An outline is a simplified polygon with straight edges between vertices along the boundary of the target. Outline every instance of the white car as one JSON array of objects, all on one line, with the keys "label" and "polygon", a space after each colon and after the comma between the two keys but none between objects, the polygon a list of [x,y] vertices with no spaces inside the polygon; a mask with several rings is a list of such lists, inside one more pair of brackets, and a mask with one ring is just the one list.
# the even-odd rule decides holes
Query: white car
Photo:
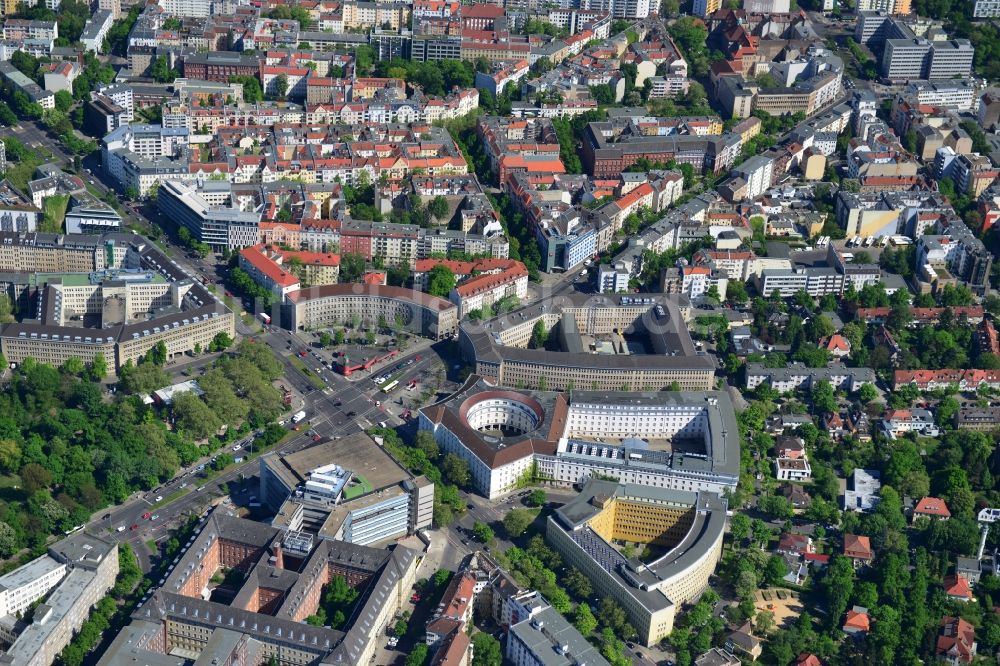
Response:
[{"label": "white car", "polygon": [[242,445],[238,444],[234,446],[232,450],[234,451],[238,451],[242,449]]},{"label": "white car", "polygon": [[120,533],[125,531],[126,529],[127,528],[123,525],[122,525],[118,527],[116,531]]},{"label": "white car", "polygon": [[155,502],[161,502],[163,499],[164,498],[160,495],[159,495],[155,498]]}]

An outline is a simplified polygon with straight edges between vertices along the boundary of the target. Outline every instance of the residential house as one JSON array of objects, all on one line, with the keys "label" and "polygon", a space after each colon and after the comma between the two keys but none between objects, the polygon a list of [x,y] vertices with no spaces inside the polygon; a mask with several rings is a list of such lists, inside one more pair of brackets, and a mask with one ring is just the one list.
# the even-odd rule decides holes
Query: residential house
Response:
[{"label": "residential house", "polygon": [[935,651],[936,656],[955,666],[972,663],[977,653],[977,644],[975,640],[975,629],[970,623],[959,617],[944,616],[941,621],[941,628],[937,639]]},{"label": "residential house", "polygon": [[791,458],[778,458],[775,462],[775,471],[777,480],[782,481],[803,481],[811,478],[811,468],[807,459],[803,457],[795,459]]},{"label": "residential house", "polygon": [[750,622],[747,622],[729,634],[726,644],[726,648],[735,655],[745,655],[749,661],[756,661],[760,656],[762,652],[762,640],[752,635],[752,627]]},{"label": "residential house", "polygon": [[846,433],[844,426],[844,421],[840,414],[834,412],[830,412],[823,417],[822,421],[823,429],[827,431],[833,439],[838,439]]},{"label": "residential house", "polygon": [[73,90],[73,83],[76,78],[82,71],[81,67],[74,62],[63,61],[46,64],[42,66],[43,75],[44,89],[48,91],[54,92],[64,91],[72,94]]},{"label": "residential house", "polygon": [[830,352],[833,357],[840,359],[848,356],[851,352],[851,345],[849,340],[840,334],[836,334],[820,340],[820,346]]},{"label": "residential house", "polygon": [[912,517],[915,520],[920,517],[925,517],[934,520],[946,520],[950,518],[951,514],[945,502],[939,498],[931,497],[923,497],[917,503],[913,510]]},{"label": "residential house", "polygon": [[963,557],[959,556],[956,561],[956,575],[961,576],[967,579],[972,586],[978,583],[982,574],[982,565],[979,559],[972,557]]},{"label": "residential house", "polygon": [[919,369],[917,370],[895,370],[894,375],[894,388],[898,388],[906,384],[912,384],[922,391],[929,391],[948,388],[952,384],[957,385],[960,391],[969,392],[977,390],[981,385],[994,389],[1000,388],[1000,370],[968,369],[945,369],[939,370]]},{"label": "residential house", "polygon": [[880,473],[876,470],[855,469],[850,480],[845,494],[844,509],[848,510],[865,512],[873,509],[880,499]]},{"label": "residential house", "polygon": [[859,637],[863,637],[867,635],[871,628],[871,621],[866,608],[859,606],[855,606],[847,612],[845,620],[842,626],[842,631],[850,636]]},{"label": "residential house", "polygon": [[869,418],[865,412],[861,410],[857,410],[850,413],[844,423],[846,433],[858,439],[859,442],[865,443],[871,441],[871,428]]},{"label": "residential house", "polygon": [[802,555],[809,553],[815,552],[815,548],[812,539],[807,535],[790,532],[786,532],[780,536],[776,552],[781,554]]},{"label": "residential house", "polygon": [[811,498],[807,491],[802,486],[791,483],[786,483],[779,487],[778,493],[788,499],[794,509],[798,510],[807,508],[811,502]]},{"label": "residential house", "polygon": [[939,434],[939,430],[934,421],[933,413],[925,409],[912,408],[914,409],[905,409],[887,410],[880,425],[882,429],[889,438],[893,439],[911,432],[930,437],[935,437]]},{"label": "residential house", "polygon": [[775,455],[779,458],[786,458],[801,459],[806,457],[804,440],[802,438],[793,436],[777,436],[775,446]]},{"label": "residential house", "polygon": [[956,414],[955,421],[955,426],[960,429],[965,429],[986,432],[1000,428],[1000,407],[994,406],[982,408],[974,406],[966,406],[961,408]]},{"label": "residential house", "polygon": [[822,662],[814,655],[805,653],[798,656],[794,666],[823,666]]},{"label": "residential house", "polygon": [[966,577],[955,574],[946,577],[943,582],[944,591],[948,598],[957,601],[970,601],[974,599],[970,583]]},{"label": "residential house", "polygon": [[741,661],[731,653],[724,649],[720,648],[713,648],[695,660],[695,666],[741,666]]},{"label": "residential house", "polygon": [[869,537],[861,535],[845,534],[844,538],[843,555],[851,559],[855,568],[864,565],[870,565],[874,556]]}]

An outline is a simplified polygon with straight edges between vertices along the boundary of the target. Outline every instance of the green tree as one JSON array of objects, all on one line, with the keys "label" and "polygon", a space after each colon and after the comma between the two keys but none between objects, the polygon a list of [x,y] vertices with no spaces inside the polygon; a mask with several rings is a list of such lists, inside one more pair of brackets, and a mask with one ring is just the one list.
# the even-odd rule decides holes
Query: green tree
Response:
[{"label": "green tree", "polygon": [[546,328],[544,321],[540,319],[534,324],[528,346],[534,349],[540,349],[545,347],[549,336],[549,332]]},{"label": "green tree", "polygon": [[8,558],[15,554],[18,550],[20,545],[17,533],[13,528],[5,522],[0,522],[0,557],[4,558]]},{"label": "green tree", "polygon": [[516,538],[523,534],[533,521],[533,516],[529,511],[522,509],[512,509],[503,519],[504,530],[511,539]]},{"label": "green tree", "polygon": [[167,83],[172,82],[180,75],[176,71],[170,68],[166,55],[160,55],[153,61],[151,69],[151,75],[158,83]]},{"label": "green tree", "polygon": [[429,655],[429,649],[426,643],[421,643],[417,644],[406,658],[404,662],[404,666],[424,666],[428,659]]},{"label": "green tree", "polygon": [[68,91],[64,90],[56,91],[54,98],[56,109],[66,114],[72,107],[74,102],[72,94]]},{"label": "green tree", "polygon": [[864,383],[859,389],[859,398],[862,403],[869,403],[877,399],[879,394],[875,386],[870,383]]},{"label": "green tree", "polygon": [[273,84],[275,97],[279,100],[284,100],[288,92],[289,82],[286,74],[282,73],[275,77]]},{"label": "green tree", "polygon": [[492,542],[495,538],[495,534],[492,528],[484,522],[476,521],[474,524],[472,529],[474,536],[482,542],[487,544]]},{"label": "green tree", "polygon": [[574,619],[573,623],[575,628],[585,637],[589,637],[597,627],[598,623],[591,610],[589,605],[585,603],[581,603],[577,605],[574,615]]},{"label": "green tree", "polygon": [[823,414],[836,411],[837,405],[832,385],[827,381],[817,381],[813,386],[811,392],[811,397],[816,413]]},{"label": "green tree", "polygon": [[788,573],[788,568],[783,558],[777,555],[773,555],[768,558],[764,574],[765,580],[771,585],[779,584]]},{"label": "green tree", "polygon": [[243,93],[244,101],[250,104],[255,104],[264,101],[264,95],[260,83],[256,77],[251,75],[241,75],[239,76],[230,76],[228,80],[231,83],[240,83],[243,88]]},{"label": "green tree", "polygon": [[98,352],[94,357],[90,365],[90,378],[94,381],[102,381],[107,375],[108,371],[108,367],[106,359],[103,353]]},{"label": "green tree", "polygon": [[229,348],[234,342],[227,332],[221,331],[215,335],[210,345],[209,350],[213,352],[223,351]]},{"label": "green tree", "polygon": [[792,517],[794,512],[791,504],[788,499],[780,495],[765,495],[759,499],[759,508],[766,513],[776,519],[788,519]]},{"label": "green tree", "polygon": [[755,618],[755,627],[761,635],[768,635],[775,627],[774,613],[771,611],[760,611]]},{"label": "green tree", "polygon": [[435,196],[427,205],[427,211],[438,220],[443,221],[449,210],[449,206],[446,198],[442,196]]},{"label": "green tree", "polygon": [[502,660],[502,655],[500,642],[496,638],[489,634],[484,632],[478,632],[472,638],[473,653],[472,666],[501,666]]},{"label": "green tree", "polygon": [[167,349],[164,341],[161,340],[146,353],[144,360],[156,366],[162,366],[166,363],[168,355]]},{"label": "green tree", "polygon": [[730,520],[730,531],[734,547],[741,546],[744,541],[749,537],[751,530],[751,520],[746,514],[735,512]]},{"label": "green tree", "polygon": [[536,489],[530,492],[526,499],[527,505],[534,507],[542,507],[546,502],[546,494],[544,490]]},{"label": "green tree", "polygon": [[206,404],[201,398],[192,393],[183,393],[174,397],[172,405],[172,412],[176,426],[180,430],[189,434],[196,439],[206,438],[218,430],[221,425],[221,420]]},{"label": "green tree", "polygon": [[444,264],[436,264],[430,271],[428,277],[428,293],[441,298],[447,298],[456,284],[456,277],[451,268]]},{"label": "green tree", "polygon": [[737,280],[733,280],[728,283],[726,297],[729,302],[736,305],[746,304],[749,298],[745,283]]},{"label": "green tree", "polygon": [[571,567],[566,575],[565,581],[566,587],[576,598],[586,599],[591,596],[593,590],[592,585],[588,577],[575,567]]},{"label": "green tree", "polygon": [[466,461],[452,453],[450,453],[444,456],[441,467],[442,472],[447,480],[457,486],[465,486],[469,483],[470,477],[469,465]]}]

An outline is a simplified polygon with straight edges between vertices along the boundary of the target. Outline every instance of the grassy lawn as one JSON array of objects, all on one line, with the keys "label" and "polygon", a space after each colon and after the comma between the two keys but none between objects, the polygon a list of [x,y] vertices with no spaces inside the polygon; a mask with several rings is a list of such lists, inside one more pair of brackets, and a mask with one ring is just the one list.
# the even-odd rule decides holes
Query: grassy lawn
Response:
[{"label": "grassy lawn", "polygon": [[292,364],[292,365],[302,372],[310,383],[317,389],[320,390],[326,388],[326,384],[297,357],[298,356],[290,355],[287,357]]},{"label": "grassy lawn", "polygon": [[63,230],[63,225],[69,202],[69,195],[55,195],[46,198],[44,202],[43,220],[39,228],[40,231],[48,233],[61,233]]},{"label": "grassy lawn", "polygon": [[354,475],[358,484],[345,488],[344,493],[345,498],[349,500],[369,492],[373,490],[371,483],[364,477],[360,475]]}]

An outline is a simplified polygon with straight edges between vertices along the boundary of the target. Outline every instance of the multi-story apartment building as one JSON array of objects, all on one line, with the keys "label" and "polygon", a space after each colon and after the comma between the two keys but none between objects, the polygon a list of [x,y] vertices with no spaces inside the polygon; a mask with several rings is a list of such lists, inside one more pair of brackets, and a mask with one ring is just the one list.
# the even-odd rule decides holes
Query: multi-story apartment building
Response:
[{"label": "multi-story apartment building", "polygon": [[931,81],[927,80],[911,81],[904,90],[904,95],[913,99],[920,105],[924,105],[944,107],[961,111],[975,111],[979,105],[979,91],[975,85],[968,80],[960,79]]},{"label": "multi-story apartment building", "polygon": [[706,18],[721,8],[722,4],[722,0],[693,0],[692,14],[699,17]]},{"label": "multi-story apartment building", "polygon": [[765,156],[759,155],[754,155],[734,169],[734,173],[746,181],[746,199],[754,200],[772,186],[773,160]]},{"label": "multi-story apartment building", "polygon": [[862,11],[883,12],[892,15],[907,15],[911,13],[911,0],[858,0],[856,11],[860,12]]},{"label": "multi-story apartment building", "polygon": [[876,383],[875,372],[870,368],[851,368],[835,363],[825,368],[807,368],[799,363],[793,363],[784,368],[768,368],[758,363],[748,363],[746,384],[748,391],[763,383],[767,383],[773,388],[781,393],[803,389],[808,390],[816,381],[829,381],[835,389],[841,389],[853,394],[864,383]]},{"label": "multi-story apartment building", "polygon": [[191,18],[205,18],[213,15],[213,0],[163,0],[162,6],[164,13],[180,17]]},{"label": "multi-story apartment building", "polygon": [[208,244],[217,251],[238,249],[260,243],[260,213],[256,211],[246,211],[227,205],[212,205],[208,199],[215,194],[221,193],[230,200],[231,185],[225,182],[211,181],[203,182],[200,187],[190,184],[172,180],[165,180],[160,187],[156,204],[165,215],[190,231],[192,236],[200,242]]},{"label": "multi-story apartment building", "polygon": [[973,13],[973,18],[990,18],[1000,16],[1000,0],[974,0]]},{"label": "multi-story apartment building", "polygon": [[282,307],[282,325],[293,330],[307,330],[349,323],[356,317],[367,326],[375,326],[382,322],[398,322],[402,327],[428,338],[439,339],[454,336],[458,326],[457,308],[451,302],[413,290],[397,287],[375,285],[340,284],[321,286],[289,293]]},{"label": "multi-story apartment building", "polygon": [[547,604],[539,604],[539,607],[531,607],[528,615],[519,622],[510,626],[505,653],[506,661],[514,666],[574,666],[578,664],[587,664],[591,666],[610,666],[609,662],[576,629],[564,616]]},{"label": "multi-story apartment building", "polygon": [[50,546],[47,554],[4,576],[0,581],[4,591],[0,598],[0,602],[11,614],[24,612],[37,601],[45,600],[36,606],[32,622],[26,626],[14,629],[13,635],[6,636],[8,646],[0,652],[0,661],[11,666],[47,666],[53,663],[90,616],[93,607],[115,586],[119,568],[116,544],[81,532]]}]

